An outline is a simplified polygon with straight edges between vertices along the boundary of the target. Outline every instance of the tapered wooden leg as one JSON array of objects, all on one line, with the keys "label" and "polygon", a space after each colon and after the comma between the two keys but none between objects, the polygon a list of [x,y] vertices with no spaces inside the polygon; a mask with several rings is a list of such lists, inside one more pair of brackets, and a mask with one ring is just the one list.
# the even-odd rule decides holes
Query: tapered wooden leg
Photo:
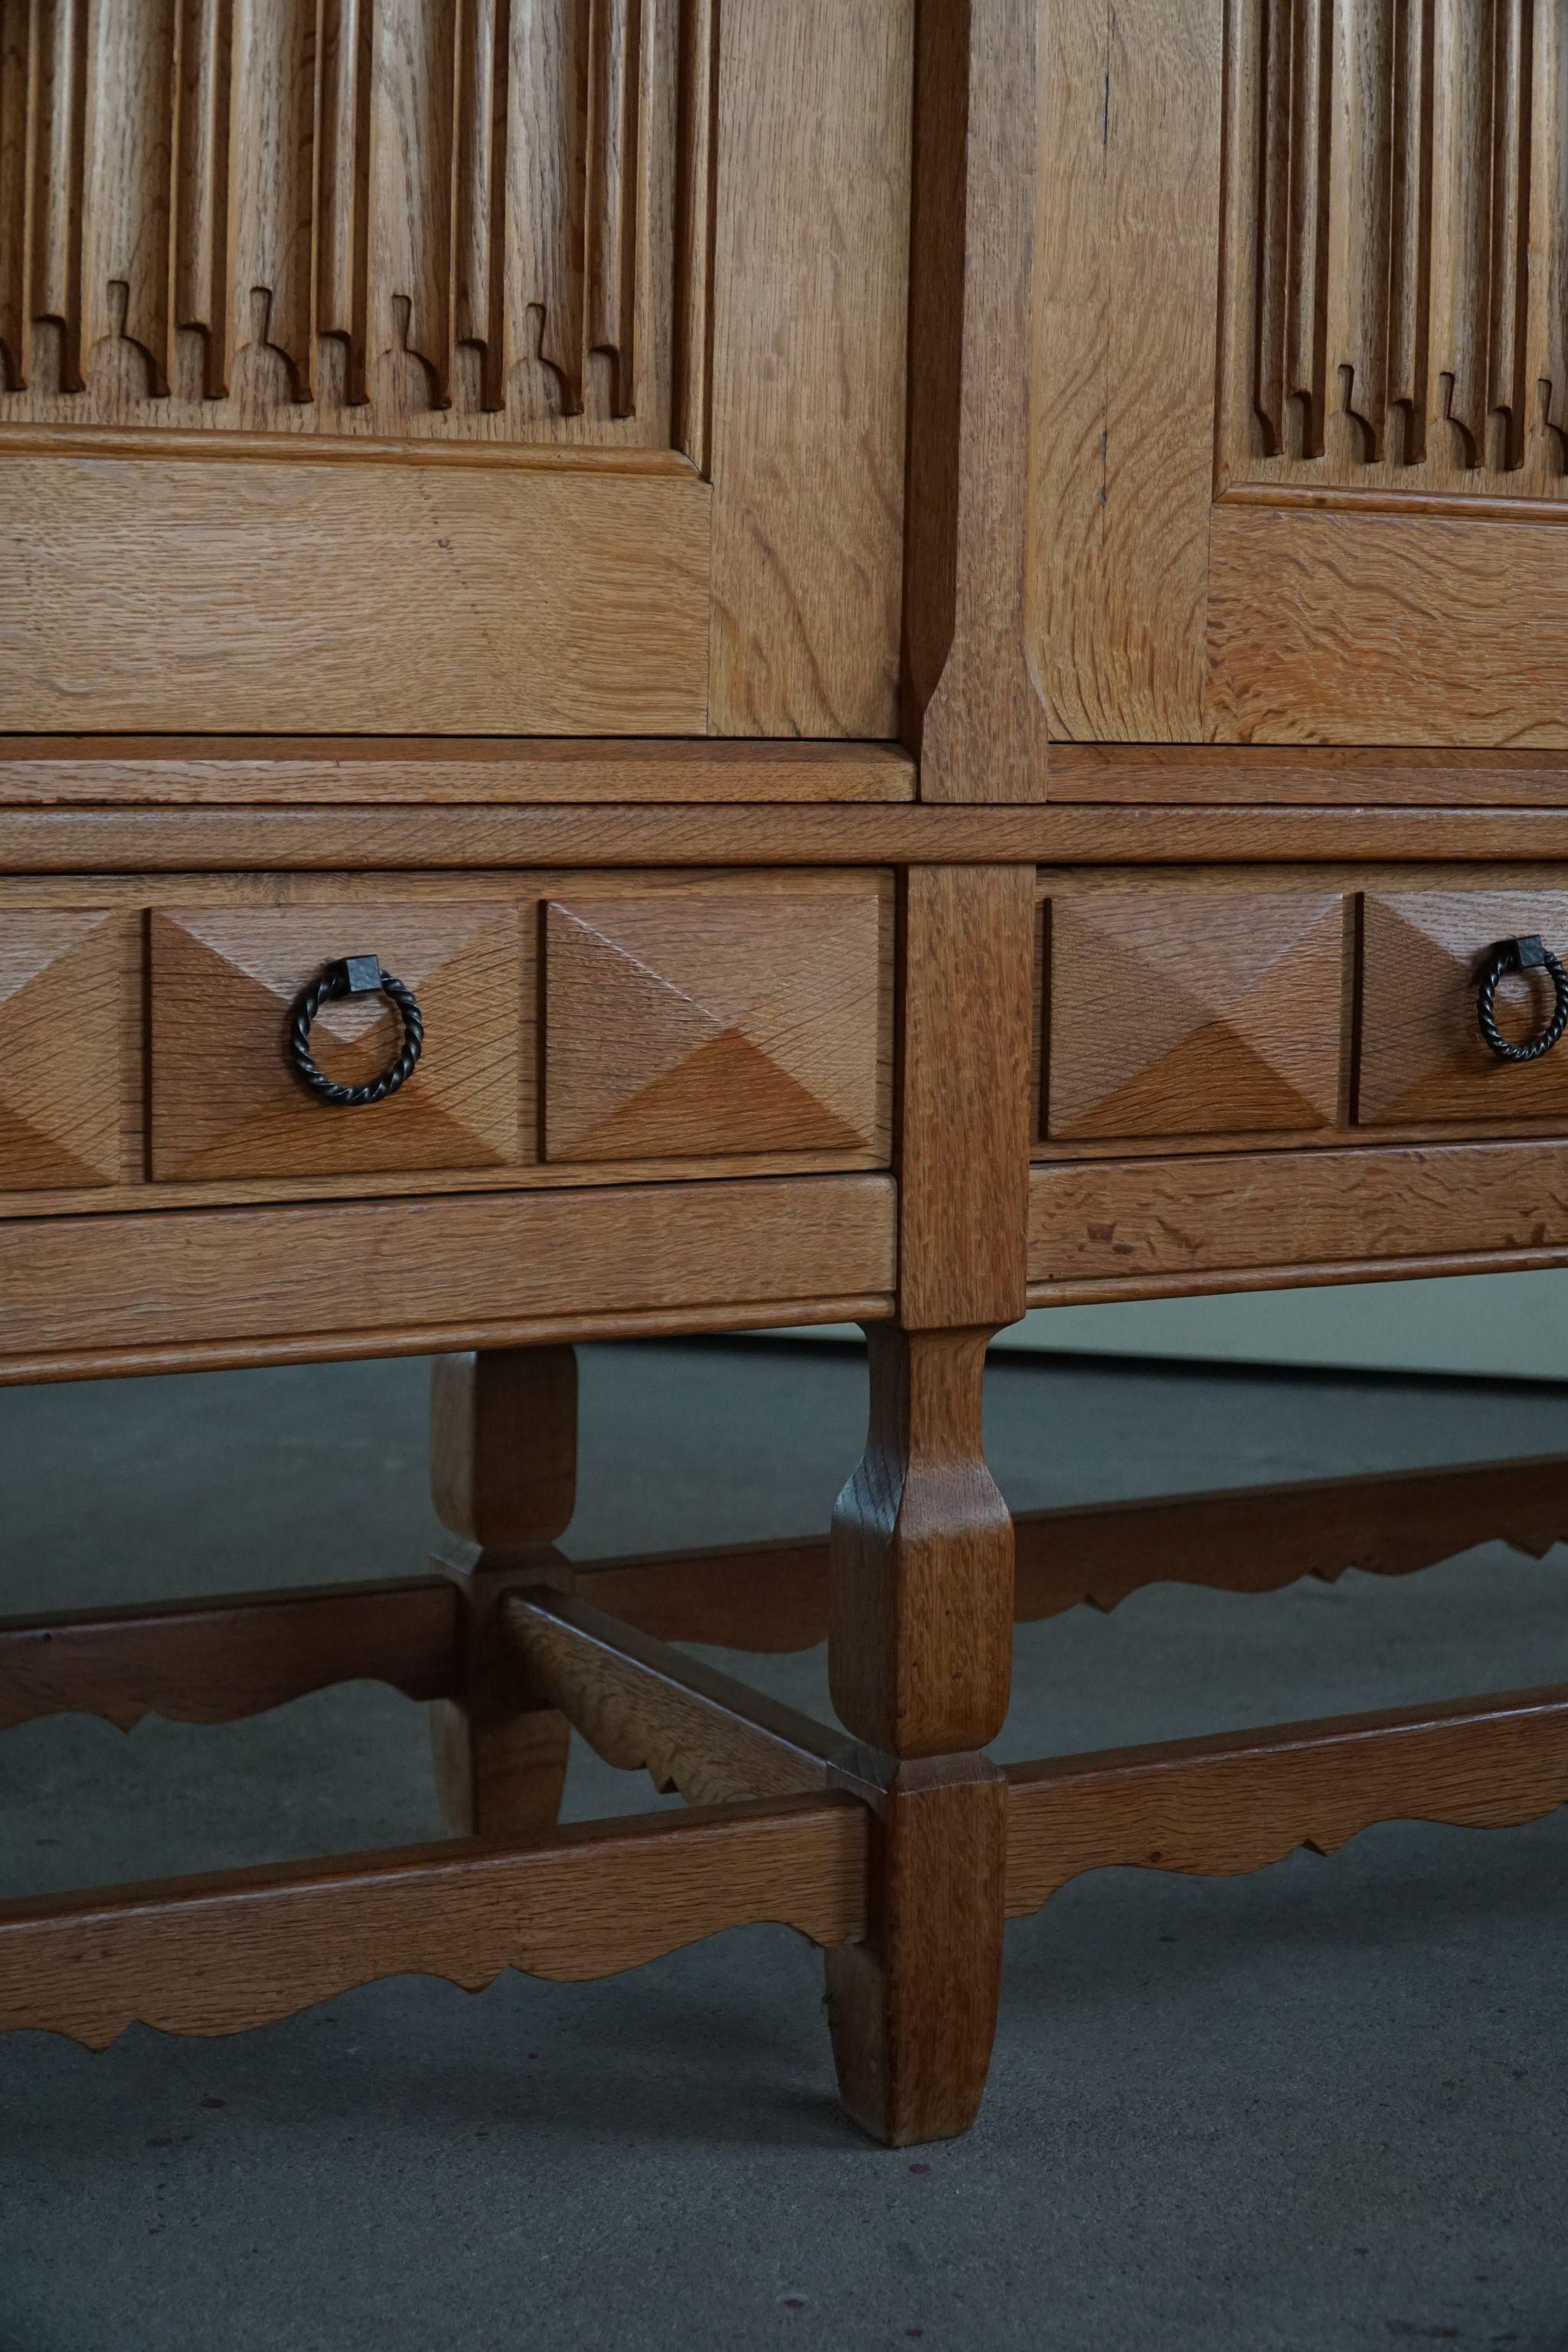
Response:
[{"label": "tapered wooden leg", "polygon": [[448,1825],[458,1835],[525,1838],[554,1825],[569,1757],[570,1726],[558,1712],[526,1706],[512,1650],[502,1635],[498,1612],[505,1593],[521,1584],[571,1588],[571,1568],[554,1547],[574,1508],[577,1386],[574,1353],[568,1346],[457,1355],[436,1360],[432,1393],[432,1487],[437,1511],[458,1540],[437,1556],[461,1592],[458,1698],[432,1706],[431,1735],[437,1785]]},{"label": "tapered wooden leg", "polygon": [[994,2030],[1005,1917],[1006,1787],[983,1749],[1003,1727],[1009,1695],[1014,1593],[1012,1522],[983,1458],[982,1388],[987,1339],[1024,1308],[1034,879],[1026,869],[918,868],[905,878],[899,1322],[869,1330],[871,1406],[868,1450],[836,1509],[830,1559],[829,1653],[832,1695],[840,1720],[862,1747],[858,1768],[876,1812],[868,1941],[827,1955],[827,1984],[835,2053],[845,2105],[868,2132],[895,2146],[955,2135],[973,2122],[983,2094]]}]

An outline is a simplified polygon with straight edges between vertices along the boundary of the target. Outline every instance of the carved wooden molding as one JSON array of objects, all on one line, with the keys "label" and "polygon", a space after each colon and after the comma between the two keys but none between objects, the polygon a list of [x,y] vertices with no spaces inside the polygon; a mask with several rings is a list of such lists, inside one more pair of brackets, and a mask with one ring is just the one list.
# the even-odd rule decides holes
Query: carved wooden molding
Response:
[{"label": "carved wooden molding", "polygon": [[1515,1826],[1568,1804],[1568,1686],[1429,1707],[1397,1710],[1068,1758],[1011,1768],[1006,1907],[1011,1917],[1032,1912],[1071,1878],[1091,1869],[1129,1864],[1211,1876],[1252,1872],[1305,1847],[1326,1857],[1373,1823],[1401,1818],[1473,1828]]},{"label": "carved wooden molding", "polygon": [[505,1600],[500,1610],[531,1699],[560,1710],[602,1759],[622,1770],[647,1769],[658,1787],[700,1805],[793,1795],[832,1788],[842,1738],[694,1660],[689,1660],[578,1601],[536,1591]]},{"label": "carved wooden molding", "polygon": [[592,1823],[518,1846],[443,1843],[0,1905],[0,2029],[56,2031],[94,2050],[108,2047],[132,2021],[186,2035],[219,2035],[277,2021],[360,1985],[403,1974],[434,1975],[477,1992],[508,1968],[560,1982],[615,1974],[730,1928],[766,1921],[784,1923],[824,1946],[863,1937],[868,1815],[852,1798],[829,1796]]},{"label": "carved wooden molding", "polygon": [[1547,0],[1246,0],[1233,13],[1229,316],[1234,348],[1221,478],[1561,496],[1568,415],[1568,18]]},{"label": "carved wooden molding", "polygon": [[[710,55],[700,42],[682,67],[679,12],[668,0],[16,0],[0,13],[0,419],[511,441],[558,438],[668,446],[677,312],[675,179],[679,93],[705,110]],[[702,267],[707,223],[691,215],[679,227]]]}]

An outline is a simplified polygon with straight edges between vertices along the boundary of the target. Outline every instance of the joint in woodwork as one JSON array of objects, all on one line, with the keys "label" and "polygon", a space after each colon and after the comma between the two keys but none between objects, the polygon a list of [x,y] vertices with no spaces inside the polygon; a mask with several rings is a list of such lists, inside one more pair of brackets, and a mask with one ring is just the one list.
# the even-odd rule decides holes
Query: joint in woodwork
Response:
[{"label": "joint in woodwork", "polygon": [[830,1683],[835,1708],[851,1736],[905,1761],[980,1748],[997,1735],[1005,1717],[1010,1686],[1015,1543],[1010,1515],[984,1460],[981,1418],[983,1376],[989,1329],[916,1333],[889,1326],[868,1328],[872,1411],[866,1453],[836,1507],[831,1540],[829,1627]]}]

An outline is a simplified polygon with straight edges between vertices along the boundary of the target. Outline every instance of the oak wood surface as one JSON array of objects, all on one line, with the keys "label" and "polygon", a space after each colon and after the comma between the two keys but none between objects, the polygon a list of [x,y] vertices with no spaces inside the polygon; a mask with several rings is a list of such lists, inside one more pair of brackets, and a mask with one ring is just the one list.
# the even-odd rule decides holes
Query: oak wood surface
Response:
[{"label": "oak wood surface", "polygon": [[46,1365],[101,1371],[117,1357],[171,1364],[205,1349],[251,1350],[382,1352],[511,1342],[520,1325],[673,1317],[675,1328],[731,1306],[766,1324],[819,1288],[835,1298],[892,1288],[894,1200],[890,1179],[850,1176],[705,1185],[609,1188],[579,1195],[500,1195],[282,1209],[170,1213],[0,1223],[0,1378],[36,1377]]},{"label": "oak wood surface", "polygon": [[[1077,743],[1053,749],[1051,796],[1057,803],[1177,804],[1303,803],[1330,810],[1341,805],[1562,806],[1568,803],[1568,757],[1551,749],[1462,751],[1402,747]],[[0,761],[0,796],[5,793],[5,766]]]},{"label": "oak wood surface", "polygon": [[89,908],[8,909],[0,920],[0,1193],[58,1187],[101,1187],[139,1173],[141,1066],[135,1030],[141,1008],[133,921],[121,910]]},{"label": "oak wood surface", "polygon": [[[533,973],[517,909],[505,904],[353,905],[258,909],[158,907],[151,919],[151,1175],[162,1181],[512,1165],[531,1154],[523,1122],[531,1107]],[[425,1025],[425,1049],[412,1078],[389,1100],[345,1113],[321,1102],[302,1085],[285,1053],[289,1014],[303,991],[334,961],[369,954],[416,994]],[[384,996],[348,997],[322,1006],[310,1030],[310,1055],[324,1075],[342,1086],[362,1087],[393,1065],[405,1042],[401,1013]]]},{"label": "oak wood surface", "polygon": [[322,802],[426,806],[449,803],[639,803],[908,801],[914,796],[914,769],[908,754],[890,743],[475,737],[82,736],[0,736],[0,805],[296,804]]},{"label": "oak wood surface", "polygon": [[901,588],[911,21],[906,0],[723,0],[720,19],[710,463],[713,491],[711,728],[719,735],[891,736],[897,732],[899,599]]},{"label": "oak wood surface", "polygon": [[918,0],[910,265],[908,512],[901,723],[905,740],[921,753],[922,798],[943,803],[1044,800],[1049,760],[1047,713],[1026,648],[1027,560],[1026,532],[1031,399],[1028,307],[1035,240],[1037,12],[975,0]]},{"label": "oak wood surface", "polygon": [[1559,1687],[1089,1754],[1014,1767],[1008,1770],[1007,1910],[1012,1917],[1035,1910],[1070,1878],[1087,1870],[1124,1864],[1213,1875],[1256,1870],[1303,1846],[1326,1856],[1379,1821],[1410,1819],[1474,1827],[1510,1826],[1534,1820],[1568,1801],[1568,1693]]},{"label": "oak wood surface", "polygon": [[1568,1150],[1559,1141],[1498,1141],[1270,1154],[1250,1153],[1037,1165],[1030,1182],[1030,1301],[1039,1304],[1087,1295],[1148,1296],[1176,1288],[1245,1286],[1238,1278],[1251,1273],[1312,1280],[1361,1280],[1380,1268],[1408,1276],[1559,1263],[1568,1253]]},{"label": "oak wood surface", "polygon": [[1027,864],[1229,864],[1362,858],[1418,862],[1568,859],[1568,812],[1555,807],[1216,806],[877,807],[508,807],[468,803],[441,808],[351,809],[318,803],[292,808],[0,809],[0,872],[16,875],[378,870],[427,874],[558,866],[613,869],[707,866]]},{"label": "oak wood surface", "polygon": [[572,1347],[560,1345],[437,1356],[431,1367],[431,1497],[438,1517],[461,1541],[446,1547],[435,1561],[455,1590],[454,1686],[431,1707],[429,1724],[437,1793],[454,1835],[523,1838],[551,1828],[558,1817],[569,1757],[571,1726],[558,1710],[529,1702],[507,1649],[501,1611],[509,1592],[520,1584],[570,1583],[570,1570],[553,1546],[570,1523],[576,1499],[577,1365]]},{"label": "oak wood surface", "polygon": [[657,1788],[701,1805],[796,1795],[834,1787],[841,1737],[699,1661],[688,1659],[574,1597],[520,1589],[501,1602],[501,1622],[523,1689],[556,1706],[602,1759],[621,1770],[647,1770]]},{"label": "oak wood surface", "polygon": [[22,455],[5,459],[5,521],[0,526],[0,725],[12,730],[131,729],[675,734],[706,732],[709,494],[702,483],[532,471],[499,474],[409,468],[52,460]]},{"label": "oak wood surface", "polygon": [[134,2021],[171,2032],[217,2035],[273,2021],[363,1984],[402,1974],[434,1975],[477,1992],[509,1967],[561,1982],[614,1974],[732,1927],[772,1919],[828,1946],[864,1933],[867,1812],[849,1797],[829,1795],[574,1826],[524,1845],[447,1843],[0,1905],[0,2032],[28,2027],[64,2033],[90,2048],[105,2048]]},{"label": "oak wood surface", "polygon": [[544,1150],[552,1163],[798,1152],[887,1156],[889,1149],[892,909],[890,890],[871,880],[831,889],[672,898],[651,893],[610,901],[574,894],[545,907]]},{"label": "oak wood surface", "polygon": [[1242,888],[1130,887],[1074,893],[1069,883],[1050,896],[1045,1132],[1053,1139],[1096,1139],[1177,1133],[1296,1131],[1343,1124],[1347,1106],[1353,939],[1351,901],[1303,877]]},{"label": "oak wood surface", "polygon": [[435,1700],[453,1685],[457,1611],[452,1589],[435,1578],[415,1578],[207,1598],[0,1620],[0,1729],[57,1712],[90,1713],[130,1731],[146,1714],[194,1724],[227,1722],[262,1712],[343,1681],[384,1681],[414,1700]]},{"label": "oak wood surface", "polygon": [[[1568,1106],[1568,1067],[1553,1052],[1529,1065],[1510,1064],[1493,1054],[1478,1032],[1478,979],[1492,948],[1519,933],[1537,933],[1559,957],[1568,946],[1568,895],[1549,888],[1544,878],[1534,889],[1393,890],[1368,893],[1363,903],[1357,1118],[1363,1125],[1457,1117],[1482,1121],[1561,1120]],[[1552,1018],[1555,993],[1548,971],[1501,978],[1494,993],[1494,1016],[1505,1041],[1522,1045]]]}]

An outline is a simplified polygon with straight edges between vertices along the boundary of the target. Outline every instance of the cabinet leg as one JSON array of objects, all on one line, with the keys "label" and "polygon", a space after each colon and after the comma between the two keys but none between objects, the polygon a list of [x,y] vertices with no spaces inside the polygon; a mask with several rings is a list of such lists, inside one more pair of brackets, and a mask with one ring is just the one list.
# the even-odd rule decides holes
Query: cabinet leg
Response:
[{"label": "cabinet leg", "polygon": [[571,1570],[554,1546],[572,1518],[575,1496],[577,1381],[574,1353],[569,1346],[441,1357],[434,1365],[432,1396],[432,1489],[437,1513],[458,1541],[437,1557],[459,1590],[458,1696],[431,1707],[431,1738],[438,1793],[453,1834],[523,1839],[552,1827],[558,1815],[568,1758],[571,1727],[555,1710],[527,1707],[505,1645],[498,1639],[497,1611],[505,1592],[521,1583],[570,1587]]},{"label": "cabinet leg", "polygon": [[983,2095],[994,2031],[1005,1920],[1005,1781],[981,1750],[1004,1723],[1010,1683],[1013,1542],[1010,1517],[984,1462],[980,1397],[988,1330],[919,1332],[882,1327],[869,1332],[872,1402],[868,1447],[834,1516],[829,1657],[834,1704],[845,1727],[865,1746],[859,1764],[877,1809],[868,1941],[827,1955],[827,1990],[836,2063],[845,2107],[874,2137],[896,2147],[957,2135],[973,2123]]}]

